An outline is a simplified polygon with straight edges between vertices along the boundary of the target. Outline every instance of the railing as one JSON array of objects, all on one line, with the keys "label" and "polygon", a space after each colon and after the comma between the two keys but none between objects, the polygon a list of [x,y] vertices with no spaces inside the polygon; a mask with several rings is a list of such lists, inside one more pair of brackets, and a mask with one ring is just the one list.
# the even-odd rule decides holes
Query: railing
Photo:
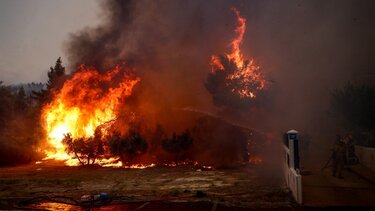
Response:
[{"label": "railing", "polygon": [[286,183],[288,187],[291,191],[297,203],[302,204],[302,180],[301,176],[296,170],[292,168],[288,168],[288,167],[286,164],[284,167],[284,174],[286,181]]},{"label": "railing", "polygon": [[294,130],[291,130],[286,133],[286,138],[284,141],[284,149],[285,153],[284,166],[283,172],[284,170],[284,176],[288,187],[292,192],[294,197],[297,202],[297,203],[302,204],[302,180],[301,176],[299,172],[299,151],[298,136],[297,138],[298,131]]}]

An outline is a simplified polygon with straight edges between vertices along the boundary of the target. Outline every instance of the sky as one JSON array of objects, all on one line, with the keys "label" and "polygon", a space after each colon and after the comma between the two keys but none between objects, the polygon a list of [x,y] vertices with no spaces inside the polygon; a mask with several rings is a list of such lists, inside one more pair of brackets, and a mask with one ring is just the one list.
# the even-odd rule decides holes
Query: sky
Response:
[{"label": "sky", "polygon": [[64,43],[66,43],[70,34],[78,31],[86,27],[91,27],[98,25],[100,14],[99,2],[94,0],[0,0],[0,80],[8,84],[34,82],[45,82],[47,79],[47,72],[50,66],[53,66],[58,57],[62,56],[63,64],[66,60],[64,53]]},{"label": "sky", "polygon": [[[375,48],[373,38],[374,32],[373,27],[374,1],[343,1],[339,4],[335,1],[323,1],[319,2],[311,1],[290,0],[285,3],[281,3],[277,1],[255,1],[243,1],[249,4],[242,9],[242,13],[249,18],[251,33],[251,41],[254,52],[277,48],[284,43],[289,44],[285,47],[295,47],[299,52],[294,54],[299,56],[310,53],[312,49],[316,49],[318,53],[312,56],[306,55],[307,63],[324,57],[337,67],[340,63],[348,69],[365,69],[372,70],[374,65],[372,56]],[[47,72],[50,66],[53,66],[57,58],[61,56],[65,66],[69,66],[67,56],[64,51],[71,33],[76,33],[88,27],[96,27],[101,21],[101,12],[99,0],[0,0],[0,80],[8,84],[30,82],[45,82],[47,78]],[[351,64],[347,64],[349,54],[355,59],[351,59]],[[274,51],[277,57],[286,53]],[[257,36],[257,28],[264,30]],[[230,7],[229,1],[225,3],[223,7]],[[211,7],[211,3],[202,4],[202,9],[205,5]],[[289,51],[287,55],[294,56],[293,52]],[[326,48],[322,52],[318,47]],[[192,4],[201,3],[199,0]],[[303,32],[302,36],[296,32]],[[288,21],[295,24],[286,24]],[[283,46],[279,49],[287,49]],[[312,74],[318,71],[310,71]],[[273,60],[277,60],[273,55]],[[296,67],[296,63],[291,66]],[[326,67],[332,69],[336,67]]]}]

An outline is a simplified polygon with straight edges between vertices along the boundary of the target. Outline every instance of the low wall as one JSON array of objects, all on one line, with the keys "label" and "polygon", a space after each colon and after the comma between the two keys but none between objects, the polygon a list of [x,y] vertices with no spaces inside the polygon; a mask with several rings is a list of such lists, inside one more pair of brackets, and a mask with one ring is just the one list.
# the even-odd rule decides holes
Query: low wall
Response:
[{"label": "low wall", "polygon": [[355,148],[356,151],[355,151],[360,163],[364,166],[368,168],[373,171],[375,171],[375,148],[365,147],[356,145]]},{"label": "low wall", "polygon": [[287,185],[292,192],[295,199],[299,204],[302,204],[302,179],[300,174],[296,172],[293,168],[288,168],[288,166],[285,166],[284,169],[284,174],[286,181]]}]

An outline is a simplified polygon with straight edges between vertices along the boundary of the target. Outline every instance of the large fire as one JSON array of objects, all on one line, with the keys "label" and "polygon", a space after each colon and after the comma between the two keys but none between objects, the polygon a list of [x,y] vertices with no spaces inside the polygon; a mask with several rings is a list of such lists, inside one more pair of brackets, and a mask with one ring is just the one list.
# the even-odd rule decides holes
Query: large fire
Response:
[{"label": "large fire", "polygon": [[[81,164],[96,164],[103,166],[137,168],[154,167],[154,163],[143,164],[128,162],[131,157],[145,151],[147,143],[143,143],[138,131],[128,131],[130,137],[120,137],[117,130],[119,120],[124,118],[124,107],[136,84],[140,81],[140,77],[135,77],[130,72],[119,66],[102,74],[93,68],[82,66],[63,84],[61,89],[53,90],[51,102],[44,106],[42,113],[42,121],[49,147],[45,147],[46,159],[64,160],[66,165],[73,166]],[[240,49],[246,27],[246,19],[242,17],[237,9],[233,9],[237,18],[236,36],[230,44],[231,52],[222,56],[212,56],[211,62],[213,74],[223,71],[227,74],[225,80],[229,83],[233,83],[227,91],[235,93],[242,98],[255,98],[259,91],[266,87],[266,82],[261,74],[259,66],[254,65],[252,59],[245,59]],[[177,161],[178,154],[175,154],[176,161],[166,165],[188,164],[193,161],[195,166],[200,164],[194,160],[186,161]],[[178,153],[179,148],[166,141],[162,135],[163,147],[174,149]],[[178,140],[184,140],[187,144],[186,140],[191,140],[188,132],[186,136],[181,136]],[[94,152],[78,151],[79,147],[83,150],[91,146]],[[116,150],[125,151],[130,149],[130,155],[118,153]],[[115,140],[127,142],[119,145],[113,144]],[[262,162],[257,159],[253,159],[252,162]],[[117,150],[111,149],[115,145]],[[150,143],[154,141],[149,139]]]},{"label": "large fire", "polygon": [[[46,159],[66,160],[66,165],[78,165],[77,160],[73,159],[66,153],[64,144],[61,142],[66,134],[71,134],[72,138],[86,138],[93,137],[95,131],[98,126],[116,119],[118,106],[123,103],[126,97],[131,95],[133,87],[141,80],[138,78],[130,77],[128,73],[124,72],[119,66],[105,74],[101,74],[93,68],[89,68],[81,66],[79,70],[75,72],[71,79],[67,80],[61,89],[55,93],[53,101],[44,107],[42,115],[42,119],[47,136],[47,141],[52,148],[45,151],[47,155]],[[104,165],[113,161],[109,159],[98,161]]]},{"label": "large fire", "polygon": [[[236,93],[242,98],[246,97],[255,98],[258,91],[264,89],[266,86],[266,82],[262,75],[260,71],[260,67],[254,64],[253,59],[245,59],[241,51],[240,46],[242,44],[243,38],[246,28],[246,20],[244,17],[240,16],[240,12],[236,8],[232,8],[232,11],[236,14],[237,22],[237,26],[235,30],[236,36],[230,44],[231,52],[225,55],[226,59],[235,64],[235,71],[227,76],[227,80],[231,81],[235,81],[240,84],[231,91]],[[225,68],[221,58],[217,55],[213,55],[210,62],[212,69],[213,74],[217,71],[223,71]]]}]

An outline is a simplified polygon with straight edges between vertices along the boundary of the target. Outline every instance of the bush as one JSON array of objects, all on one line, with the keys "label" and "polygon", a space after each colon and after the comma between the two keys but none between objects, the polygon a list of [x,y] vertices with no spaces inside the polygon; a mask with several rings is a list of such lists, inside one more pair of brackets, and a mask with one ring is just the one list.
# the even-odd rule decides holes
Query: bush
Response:
[{"label": "bush", "polygon": [[340,122],[344,122],[344,126],[348,129],[354,132],[354,137],[357,144],[375,147],[375,141],[374,137],[375,133],[375,90],[373,87],[365,85],[354,85],[348,82],[345,87],[341,89],[337,89],[332,93],[331,98],[331,106],[333,112]]},{"label": "bush", "polygon": [[116,133],[111,136],[109,143],[109,147],[112,154],[116,156],[119,156],[123,164],[128,164],[132,161],[135,156],[142,154],[146,152],[148,148],[148,145],[146,141],[137,131],[131,130],[130,130],[125,137],[121,137],[120,134]]}]

